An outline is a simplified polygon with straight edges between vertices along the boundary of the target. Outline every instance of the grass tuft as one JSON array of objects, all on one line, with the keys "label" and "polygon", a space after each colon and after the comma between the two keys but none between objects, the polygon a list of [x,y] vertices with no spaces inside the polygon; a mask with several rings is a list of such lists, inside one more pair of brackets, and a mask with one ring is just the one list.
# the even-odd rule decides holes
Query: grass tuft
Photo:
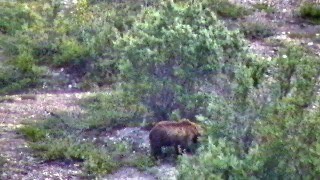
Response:
[{"label": "grass tuft", "polygon": [[319,4],[311,3],[304,3],[300,8],[300,16],[305,19],[309,20],[311,23],[316,24],[320,24],[320,6]]},{"label": "grass tuft", "polygon": [[263,11],[267,13],[275,13],[276,11],[276,9],[266,3],[256,3],[258,4],[254,4],[253,7],[261,11]]},{"label": "grass tuft", "polygon": [[246,22],[241,25],[241,30],[244,34],[246,38],[253,39],[260,39],[269,37],[275,34],[275,33],[274,29],[266,24],[260,23],[254,22],[256,23],[251,22],[251,23]]}]

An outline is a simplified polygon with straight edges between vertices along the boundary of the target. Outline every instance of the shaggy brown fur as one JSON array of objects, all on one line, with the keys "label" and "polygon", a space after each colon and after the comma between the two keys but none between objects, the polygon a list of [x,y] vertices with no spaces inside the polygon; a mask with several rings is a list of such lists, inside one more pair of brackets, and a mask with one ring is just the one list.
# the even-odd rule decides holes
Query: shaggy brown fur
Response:
[{"label": "shaggy brown fur", "polygon": [[191,152],[190,148],[191,144],[199,142],[198,141],[198,137],[202,135],[203,130],[202,130],[201,126],[186,119],[181,120],[183,121],[178,122],[166,121],[162,121],[158,123],[152,128],[150,132],[149,137],[151,148],[152,155],[157,158],[157,156],[161,155],[162,153],[161,148],[164,147],[172,146],[175,148],[177,155],[181,154],[184,150],[188,152]]}]

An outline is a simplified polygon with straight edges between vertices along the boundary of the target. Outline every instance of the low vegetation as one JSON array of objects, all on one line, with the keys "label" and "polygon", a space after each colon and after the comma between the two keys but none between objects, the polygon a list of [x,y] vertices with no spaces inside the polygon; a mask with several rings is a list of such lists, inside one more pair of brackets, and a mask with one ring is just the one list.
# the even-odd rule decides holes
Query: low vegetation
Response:
[{"label": "low vegetation", "polygon": [[320,73],[319,69],[313,67],[319,63],[318,58],[300,47],[289,46],[281,52],[279,57],[272,60],[263,72],[274,72],[269,75],[265,74],[256,89],[251,89],[244,104],[240,107],[233,102],[220,96],[214,97],[208,107],[209,114],[197,117],[206,124],[208,135],[206,142],[199,151],[199,156],[191,158],[182,157],[180,167],[180,175],[181,179],[192,179],[197,177],[201,179],[214,178],[255,178],[259,179],[268,178],[308,178],[312,179],[318,176],[320,172],[318,168],[319,164],[316,152],[320,142],[315,137],[319,135],[317,130],[320,128],[319,113],[319,97],[317,94],[317,84]]},{"label": "low vegetation", "polygon": [[[66,8],[60,1],[52,0],[49,1],[41,0],[38,1],[1,2],[0,7],[1,14],[0,26],[0,30],[3,34],[0,37],[0,46],[10,58],[8,64],[1,68],[0,81],[0,94],[5,94],[17,92],[39,86],[45,81],[46,75],[50,73],[46,67],[53,68],[65,68],[66,72],[82,80],[79,87],[86,90],[95,87],[107,85],[115,82],[119,70],[117,64],[117,52],[114,46],[113,42],[124,33],[130,30],[138,14],[143,11],[144,6],[158,6],[159,2],[151,2],[145,3],[141,1],[135,2],[118,3],[114,1],[107,3],[103,1],[91,1],[83,0],[70,9]],[[204,4],[221,16],[236,18],[249,14],[249,10],[243,7],[230,3],[226,0],[208,0]]]},{"label": "low vegetation", "polygon": [[320,5],[318,3],[314,3],[306,2],[302,4],[300,8],[300,13],[301,17],[308,20],[312,23],[316,24],[320,24],[319,17],[320,19]]},{"label": "low vegetation", "polygon": [[6,96],[0,96],[0,103],[5,102],[14,102],[14,98]]},{"label": "low vegetation", "polygon": [[224,18],[240,18],[244,16],[248,15],[252,13],[252,9],[249,9],[234,3],[232,3],[227,0],[207,0],[203,1],[205,5],[215,12],[216,12],[216,14]]},{"label": "low vegetation", "polygon": [[261,11],[263,11],[267,13],[275,13],[276,11],[276,9],[267,3],[257,3],[253,5],[253,7]]},{"label": "low vegetation", "polygon": [[89,111],[86,115],[86,118],[83,123],[89,128],[111,128],[117,126],[127,126],[140,125],[142,117],[147,113],[147,108],[140,103],[137,98],[129,94],[126,94],[122,91],[115,91],[108,94],[99,93],[99,94],[83,99],[80,104]]},{"label": "low vegetation", "polygon": [[[28,140],[36,155],[47,161],[62,160],[82,161],[87,176],[97,176],[112,172],[122,166],[133,166],[143,170],[156,164],[143,149],[136,150],[132,142],[95,139],[103,131],[110,131],[123,126],[141,126],[161,120],[175,120],[186,118],[199,122],[205,129],[206,134],[202,138],[201,145],[194,156],[183,156],[178,158],[179,179],[281,179],[285,178],[314,179],[320,175],[319,147],[320,125],[319,88],[320,66],[318,57],[308,50],[293,44],[282,43],[282,48],[277,57],[266,60],[250,53],[246,37],[250,39],[265,38],[274,34],[273,29],[266,24],[256,23],[244,23],[240,30],[229,30],[219,18],[241,18],[252,11],[224,0],[182,1],[138,1],[130,2],[83,0],[69,9],[56,0],[41,1],[28,1],[5,3],[1,7],[0,32],[0,44],[9,58],[0,69],[0,94],[7,94],[39,85],[49,69],[64,68],[67,73],[82,80],[81,88],[87,89],[113,84],[113,89],[108,93],[100,93],[79,102],[84,112],[78,114],[67,112],[52,112],[50,118],[26,125],[19,130]],[[317,7],[305,4],[300,10],[302,18],[317,19]],[[267,10],[267,6],[261,5],[255,8]]]},{"label": "low vegetation", "polygon": [[124,126],[135,121],[139,114],[139,106],[135,105],[133,100],[124,98],[120,93],[116,93],[104,94],[100,93],[78,102],[85,108],[87,113],[81,114],[75,114],[71,115],[63,112],[54,113],[51,118],[35,123],[30,123],[19,129],[19,132],[25,136],[30,142],[31,148],[35,151],[35,155],[47,161],[64,160],[73,161],[82,161],[85,172],[84,176],[97,176],[110,173],[122,166],[132,166],[142,170],[154,165],[154,161],[149,156],[145,156],[144,150],[138,151],[132,155],[133,149],[132,142],[124,140],[120,141],[111,141],[103,142],[96,137],[88,136],[87,133],[96,134],[107,129],[112,131],[112,127]]},{"label": "low vegetation", "polygon": [[0,28],[3,34],[0,37],[0,46],[10,58],[3,68],[1,66],[0,83],[1,83],[0,94],[16,92],[22,89],[31,88],[40,84],[44,75],[48,73],[44,67],[55,68],[65,68],[66,72],[82,79],[84,83],[80,87],[87,88],[113,83],[117,71],[113,42],[117,36],[128,30],[131,26],[135,15],[140,11],[141,7],[138,3],[132,7],[129,1],[128,4],[110,3],[101,2],[91,4],[85,0],[78,3],[71,9],[66,8],[60,1],[52,0],[48,1],[42,0],[40,1],[12,2],[8,3],[1,2],[1,17],[5,17],[0,20]]},{"label": "low vegetation", "polygon": [[36,154],[45,160],[50,161],[59,160],[63,160],[84,161],[84,165],[85,171],[88,175],[96,175],[110,173],[118,167],[120,166],[120,163],[116,162],[113,158],[111,153],[113,149],[109,149],[100,147],[90,142],[80,142],[83,141],[78,139],[74,137],[73,138],[69,137],[62,137],[60,138],[47,138],[36,142],[31,145],[31,148],[36,151]]},{"label": "low vegetation", "polygon": [[[117,40],[115,44],[120,52],[119,67],[121,80],[125,82],[120,86],[125,92],[135,97],[154,114],[154,117],[159,120],[168,119],[181,119],[182,117],[194,119],[197,114],[205,113],[209,93],[201,90],[204,86],[215,86],[215,81],[216,77],[224,77],[225,83],[233,83],[240,86],[242,79],[231,79],[236,71],[244,71],[247,67],[241,67],[237,66],[238,63],[249,64],[254,61],[246,52],[245,43],[240,34],[235,31],[229,31],[209,8],[201,4],[189,5],[179,5],[172,3],[167,3],[159,10],[156,8],[150,8],[143,12],[134,25],[133,29]],[[238,93],[245,93],[247,87],[243,87],[244,91]],[[199,17],[203,21],[198,21]],[[173,21],[172,16],[176,17]]]},{"label": "low vegetation", "polygon": [[3,167],[6,162],[5,158],[2,156],[0,156],[0,173],[4,172],[3,171]]},{"label": "low vegetation", "polygon": [[275,30],[269,25],[265,23],[257,22],[245,22],[247,23],[242,23],[241,27],[241,31],[243,32],[246,38],[251,39],[261,39],[269,37],[275,34]]}]

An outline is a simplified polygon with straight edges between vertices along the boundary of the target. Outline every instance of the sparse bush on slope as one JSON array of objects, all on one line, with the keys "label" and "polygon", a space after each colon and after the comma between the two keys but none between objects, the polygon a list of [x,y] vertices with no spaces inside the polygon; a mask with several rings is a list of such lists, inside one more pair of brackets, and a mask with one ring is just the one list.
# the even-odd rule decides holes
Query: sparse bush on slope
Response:
[{"label": "sparse bush on slope", "polygon": [[[100,86],[114,82],[116,75],[118,72],[115,59],[116,53],[113,48],[113,42],[117,35],[129,30],[134,20],[135,15],[140,12],[141,6],[130,6],[130,3],[106,3],[90,4],[85,0],[78,3],[69,9],[66,9],[60,1],[51,0],[53,1],[34,1],[5,3],[6,6],[0,6],[4,10],[0,12],[3,17],[0,22],[0,29],[3,29],[6,33],[0,37],[0,45],[8,56],[8,60],[13,68],[27,78],[30,73],[20,69],[19,64],[23,63],[25,65],[35,68],[39,66],[44,66],[52,68],[65,68],[66,72],[78,77],[85,79],[84,88],[89,88],[96,84]],[[14,78],[18,84],[15,89],[29,88],[26,85],[18,83],[23,80],[20,76]],[[8,85],[4,84],[1,87],[3,93],[16,92]],[[38,76],[34,76],[34,80],[38,81],[42,74]],[[38,83],[33,83],[32,87]],[[20,59],[18,62],[14,59]]]}]

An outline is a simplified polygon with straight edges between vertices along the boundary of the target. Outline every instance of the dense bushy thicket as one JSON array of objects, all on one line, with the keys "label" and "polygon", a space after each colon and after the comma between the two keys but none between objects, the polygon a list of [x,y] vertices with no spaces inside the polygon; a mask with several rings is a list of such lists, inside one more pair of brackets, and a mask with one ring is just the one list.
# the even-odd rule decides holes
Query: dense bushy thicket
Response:
[{"label": "dense bushy thicket", "polygon": [[[207,105],[209,92],[215,88],[221,90],[221,94],[225,94],[232,93],[236,89],[240,96],[246,94],[253,81],[250,77],[253,75],[251,70],[246,71],[249,67],[253,60],[247,55],[246,46],[240,33],[236,31],[228,31],[223,24],[210,9],[200,3],[195,3],[177,4],[172,2],[170,3],[163,3],[159,8],[148,8],[138,17],[131,30],[118,40],[116,44],[121,53],[122,57],[119,63],[119,68],[121,77],[124,82],[122,86],[126,91],[139,97],[144,105],[154,112],[155,117],[159,120],[182,116],[193,119],[197,114],[204,112]],[[248,73],[243,76],[249,76],[248,82],[243,82],[242,73]],[[227,87],[221,87],[231,83],[235,83]]]},{"label": "dense bushy thicket", "polygon": [[[11,92],[40,84],[42,76],[50,74],[50,72],[45,72],[48,68],[65,68],[67,73],[75,75],[79,79],[83,80],[79,87],[86,89],[93,87],[101,86],[115,82],[118,71],[116,57],[118,52],[115,52],[113,43],[117,36],[131,29],[133,23],[138,20],[137,15],[144,9],[151,7],[158,7],[160,2],[152,0],[144,1],[124,1],[84,0],[77,1],[76,5],[70,1],[68,5],[64,1],[58,0],[19,0],[15,2],[0,2],[0,30],[3,34],[0,37],[0,47],[13,59],[20,56],[23,60],[25,55],[34,60],[31,62],[27,61],[24,63],[34,67],[39,66],[44,66],[43,71],[18,72],[24,75],[26,73],[35,75],[32,83],[20,84],[21,78],[8,75],[1,77],[7,81],[14,79],[17,84],[16,88],[11,88],[8,84],[3,84],[2,94]],[[224,16],[231,17],[243,16],[246,11],[244,8],[231,4],[226,0],[209,0],[204,3],[213,11],[218,12],[224,12]],[[10,65],[15,66],[15,62]],[[181,5],[185,2],[180,1]]]},{"label": "dense bushy thicket", "polygon": [[319,153],[320,142],[318,138],[320,125],[319,92],[319,78],[320,74],[319,63],[319,59],[315,56],[311,55],[304,49],[293,46],[289,46],[283,50],[278,58],[266,63],[266,67],[264,77],[256,89],[252,89],[247,97],[247,105],[239,107],[230,100],[220,96],[214,96],[208,106],[208,113],[199,117],[206,125],[208,134],[208,138],[202,147],[199,151],[199,156],[191,158],[184,157],[181,159],[180,172],[180,179],[192,179],[196,177],[202,179],[220,178],[225,179],[233,178],[238,179],[246,179],[250,178],[265,179],[302,178],[312,179],[318,177],[320,173],[319,164]]},{"label": "dense bushy thicket", "polygon": [[18,31],[25,27],[22,26],[26,26],[30,25],[27,23],[34,24],[36,20],[40,18],[38,14],[33,12],[30,8],[21,4],[6,2],[0,2],[0,14],[1,18],[0,23],[0,32],[14,34],[14,32]]}]

